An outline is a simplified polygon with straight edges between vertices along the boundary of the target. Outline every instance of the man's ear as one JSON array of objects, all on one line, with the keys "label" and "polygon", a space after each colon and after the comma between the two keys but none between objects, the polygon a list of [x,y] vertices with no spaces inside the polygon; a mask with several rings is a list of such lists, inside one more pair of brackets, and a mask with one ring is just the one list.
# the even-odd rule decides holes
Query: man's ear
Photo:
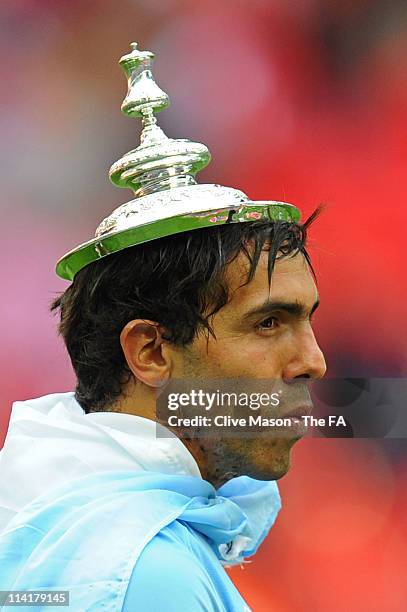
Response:
[{"label": "man's ear", "polygon": [[155,322],[141,319],[136,319],[127,323],[120,335],[120,342],[128,366],[136,378],[148,386],[156,388],[164,385],[170,377],[172,369],[172,363],[170,355],[162,336],[164,329]]}]

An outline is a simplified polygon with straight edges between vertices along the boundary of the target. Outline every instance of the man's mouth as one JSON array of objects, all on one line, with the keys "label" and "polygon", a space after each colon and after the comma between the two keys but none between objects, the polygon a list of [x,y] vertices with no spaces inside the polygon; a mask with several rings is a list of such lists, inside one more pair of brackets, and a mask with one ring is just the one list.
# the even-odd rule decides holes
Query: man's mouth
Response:
[{"label": "man's mouth", "polygon": [[284,418],[288,418],[302,420],[302,417],[311,415],[313,407],[313,405],[311,404],[306,404],[299,406],[281,415],[283,419]]},{"label": "man's mouth", "polygon": [[308,430],[308,425],[306,421],[303,417],[311,415],[313,406],[308,403],[296,407],[282,414],[281,417],[285,419],[290,419],[290,426],[286,429],[288,437],[300,438],[305,436]]}]

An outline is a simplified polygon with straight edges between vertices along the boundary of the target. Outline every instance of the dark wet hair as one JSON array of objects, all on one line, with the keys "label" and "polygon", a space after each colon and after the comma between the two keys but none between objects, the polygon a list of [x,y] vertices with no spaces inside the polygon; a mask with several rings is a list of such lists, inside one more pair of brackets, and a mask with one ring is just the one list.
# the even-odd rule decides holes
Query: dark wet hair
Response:
[{"label": "dark wet hair", "polygon": [[308,227],[319,213],[319,208],[302,224],[279,221],[273,222],[259,221],[239,223],[195,230],[164,238],[128,248],[89,264],[77,273],[71,285],[51,305],[51,311],[60,310],[59,331],[64,340],[77,377],[76,398],[86,412],[108,409],[122,394],[123,386],[132,378],[120,344],[120,332],[129,321],[138,318],[154,321],[166,329],[165,339],[179,346],[189,345],[199,331],[214,335],[210,318],[228,302],[229,294],[224,272],[227,265],[243,252],[249,263],[246,284],[252,280],[262,251],[267,247],[269,282],[276,259],[302,253],[312,268],[306,245]]}]

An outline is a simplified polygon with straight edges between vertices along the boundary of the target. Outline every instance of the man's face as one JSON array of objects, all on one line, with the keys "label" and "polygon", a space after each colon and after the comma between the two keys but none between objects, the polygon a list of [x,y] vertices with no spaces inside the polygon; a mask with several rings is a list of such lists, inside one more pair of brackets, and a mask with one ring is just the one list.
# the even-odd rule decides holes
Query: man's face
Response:
[{"label": "man's face", "polygon": [[[315,378],[324,376],[326,368],[324,357],[315,339],[310,318],[318,303],[317,289],[305,258],[302,254],[277,260],[269,287],[267,270],[268,252],[263,250],[253,281],[242,286],[247,277],[248,265],[247,258],[241,253],[227,268],[227,278],[231,299],[213,318],[212,325],[217,339],[200,334],[188,347],[180,349],[173,376],[177,378],[226,379],[255,379],[280,380],[285,383],[300,377]],[[261,479],[279,478],[286,473],[290,464],[290,449],[298,437],[269,437],[247,438],[199,439],[199,446],[208,463],[208,471],[215,480],[223,481],[237,475],[244,474]]]}]

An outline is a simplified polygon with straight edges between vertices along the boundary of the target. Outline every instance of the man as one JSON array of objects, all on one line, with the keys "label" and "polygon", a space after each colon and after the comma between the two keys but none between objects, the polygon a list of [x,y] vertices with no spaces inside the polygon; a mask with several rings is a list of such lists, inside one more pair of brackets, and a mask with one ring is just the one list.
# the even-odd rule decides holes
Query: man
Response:
[{"label": "man", "polygon": [[[72,610],[121,610],[192,611],[249,610],[221,566],[237,564],[254,554],[273,524],[281,505],[275,481],[288,471],[292,444],[301,436],[296,430],[291,436],[195,436],[178,437],[157,423],[156,401],[174,380],[196,379],[273,380],[289,390],[296,381],[324,376],[325,362],[312,331],[311,318],[319,302],[306,245],[307,230],[314,216],[300,226],[290,205],[249,202],[246,197],[217,186],[199,186],[189,180],[208,157],[202,144],[167,139],[156,125],[151,110],[164,106],[165,95],[151,79],[148,52],[141,52],[133,45],[133,52],[121,60],[129,79],[129,92],[123,106],[129,114],[142,114],[144,128],[141,146],[112,167],[112,179],[127,186],[130,181],[138,199],[116,210],[99,228],[95,239],[69,253],[58,263],[58,272],[74,281],[52,306],[61,316],[60,328],[77,376],[76,394],[57,394],[14,404],[7,440],[0,457],[0,590],[69,590]],[[281,404],[275,414],[297,416],[310,408],[306,394],[300,393],[301,403]],[[172,212],[151,210],[162,197]],[[140,208],[149,218],[140,220]]]}]

